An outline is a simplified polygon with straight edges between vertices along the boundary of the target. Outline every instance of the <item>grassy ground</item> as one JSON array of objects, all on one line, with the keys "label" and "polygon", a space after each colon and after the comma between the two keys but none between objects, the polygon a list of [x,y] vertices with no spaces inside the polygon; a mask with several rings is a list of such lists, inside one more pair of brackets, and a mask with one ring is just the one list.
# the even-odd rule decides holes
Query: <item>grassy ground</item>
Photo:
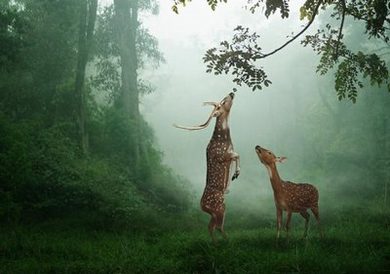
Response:
[{"label": "grassy ground", "polygon": [[314,226],[312,227],[307,240],[302,240],[303,222],[294,221],[289,243],[283,237],[278,243],[275,239],[275,231],[273,224],[241,229],[235,226],[227,227],[229,234],[229,241],[220,240],[217,244],[212,244],[203,225],[182,231],[149,232],[145,233],[94,231],[90,229],[53,225],[20,226],[15,228],[5,227],[0,228],[0,273],[149,273],[390,273],[390,231],[387,221],[382,218],[366,218],[358,220],[341,218],[324,227],[326,235],[324,239],[320,239]]}]

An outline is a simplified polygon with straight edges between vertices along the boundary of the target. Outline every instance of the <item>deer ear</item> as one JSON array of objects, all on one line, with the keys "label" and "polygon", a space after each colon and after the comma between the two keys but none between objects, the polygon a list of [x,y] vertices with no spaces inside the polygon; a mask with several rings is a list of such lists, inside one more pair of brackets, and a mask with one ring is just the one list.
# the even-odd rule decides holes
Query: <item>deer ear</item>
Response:
[{"label": "deer ear", "polygon": [[283,163],[283,162],[288,158],[283,156],[281,157],[276,157],[275,162]]}]

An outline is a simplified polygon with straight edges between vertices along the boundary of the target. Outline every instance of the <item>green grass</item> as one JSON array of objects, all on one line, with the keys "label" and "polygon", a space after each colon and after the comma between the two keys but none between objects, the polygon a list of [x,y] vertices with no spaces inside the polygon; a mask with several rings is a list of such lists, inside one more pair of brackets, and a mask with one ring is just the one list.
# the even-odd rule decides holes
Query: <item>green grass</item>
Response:
[{"label": "green grass", "polygon": [[325,238],[321,240],[314,225],[311,229],[307,240],[301,239],[304,223],[295,217],[289,242],[284,236],[277,242],[275,238],[275,229],[270,225],[241,229],[236,225],[226,226],[229,236],[229,241],[219,240],[217,244],[212,244],[207,234],[205,223],[186,230],[177,229],[168,231],[142,232],[122,231],[118,232],[98,231],[77,227],[62,226],[57,224],[10,227],[1,227],[0,232],[0,273],[151,273],[390,273],[390,233],[386,220],[373,216],[373,218],[348,219],[336,218],[332,223],[324,226]]}]

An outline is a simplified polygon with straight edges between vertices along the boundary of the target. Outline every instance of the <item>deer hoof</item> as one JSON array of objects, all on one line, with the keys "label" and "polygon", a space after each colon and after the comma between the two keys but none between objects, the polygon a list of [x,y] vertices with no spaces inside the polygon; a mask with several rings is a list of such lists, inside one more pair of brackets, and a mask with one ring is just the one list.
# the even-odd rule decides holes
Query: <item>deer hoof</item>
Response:
[{"label": "deer hoof", "polygon": [[236,179],[236,177],[237,179],[240,173],[239,171],[236,171],[232,177],[232,181]]}]

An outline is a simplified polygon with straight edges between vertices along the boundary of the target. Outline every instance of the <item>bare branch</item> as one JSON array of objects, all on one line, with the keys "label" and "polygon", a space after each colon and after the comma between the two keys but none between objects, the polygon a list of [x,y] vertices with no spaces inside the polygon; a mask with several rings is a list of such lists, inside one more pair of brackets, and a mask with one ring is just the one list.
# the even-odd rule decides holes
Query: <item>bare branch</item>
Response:
[{"label": "bare branch", "polygon": [[319,0],[316,6],[312,17],[308,23],[299,33],[294,36],[289,40],[283,44],[283,45],[269,53],[261,55],[260,59],[263,58],[265,58],[276,53],[277,52],[281,50],[285,47],[292,42],[306,31],[314,21],[315,18],[318,12],[319,8],[322,3],[322,0]]},{"label": "bare branch", "polygon": [[338,59],[339,51],[339,45],[342,38],[342,32],[344,24],[346,9],[346,5],[345,0],[340,0],[342,7],[342,13],[341,22],[338,35],[335,52],[334,55],[334,60],[336,60]]}]

